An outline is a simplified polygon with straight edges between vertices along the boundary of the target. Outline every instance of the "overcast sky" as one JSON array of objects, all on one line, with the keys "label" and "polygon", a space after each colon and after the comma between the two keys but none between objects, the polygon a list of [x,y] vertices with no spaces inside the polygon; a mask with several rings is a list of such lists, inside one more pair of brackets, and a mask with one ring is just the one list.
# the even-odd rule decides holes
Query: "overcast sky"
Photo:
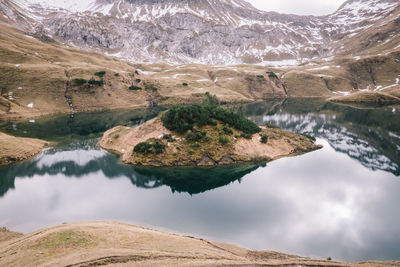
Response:
[{"label": "overcast sky", "polygon": [[252,4],[259,9],[270,11],[275,11],[281,13],[285,13],[303,15],[324,15],[332,13],[338,9],[339,7],[345,0],[245,0]]}]

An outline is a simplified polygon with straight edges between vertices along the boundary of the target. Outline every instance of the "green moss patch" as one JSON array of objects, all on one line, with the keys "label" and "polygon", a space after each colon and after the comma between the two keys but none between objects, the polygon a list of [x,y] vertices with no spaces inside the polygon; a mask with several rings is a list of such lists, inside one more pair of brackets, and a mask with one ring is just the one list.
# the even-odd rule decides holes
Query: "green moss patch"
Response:
[{"label": "green moss patch", "polygon": [[67,232],[62,232],[50,234],[40,241],[39,246],[43,248],[49,249],[72,248],[82,248],[89,247],[95,244],[94,240],[88,235],[83,232],[65,231]]}]

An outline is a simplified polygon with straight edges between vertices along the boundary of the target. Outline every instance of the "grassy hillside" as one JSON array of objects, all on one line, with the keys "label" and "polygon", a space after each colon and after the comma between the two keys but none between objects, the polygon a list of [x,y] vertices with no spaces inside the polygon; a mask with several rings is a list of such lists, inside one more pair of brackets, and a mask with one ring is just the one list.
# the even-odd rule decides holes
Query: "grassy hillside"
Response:
[{"label": "grassy hillside", "polygon": [[361,89],[376,90],[388,94],[397,94],[400,83],[400,51],[374,56],[355,57],[348,55],[337,59],[313,60],[306,62],[301,66],[277,68],[256,65],[212,66],[193,64],[175,66],[166,64],[134,64],[121,60],[92,52],[79,50],[59,45],[49,38],[27,36],[21,31],[0,24],[0,119],[11,118],[26,118],[50,114],[121,108],[133,108],[157,105],[200,103],[204,100],[206,91],[215,96],[223,102],[248,102],[271,98],[300,97],[323,97],[328,98],[356,92]]}]

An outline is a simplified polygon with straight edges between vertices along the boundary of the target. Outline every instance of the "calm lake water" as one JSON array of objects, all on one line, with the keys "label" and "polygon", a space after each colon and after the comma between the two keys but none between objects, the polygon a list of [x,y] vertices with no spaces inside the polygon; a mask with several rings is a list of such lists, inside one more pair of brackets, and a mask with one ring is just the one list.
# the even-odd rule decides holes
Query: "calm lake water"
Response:
[{"label": "calm lake water", "polygon": [[317,100],[297,100],[270,101],[235,107],[240,112],[259,124],[269,122],[292,131],[314,135],[325,148],[302,156],[281,159],[267,164],[209,168],[137,168],[121,164],[118,157],[99,148],[97,142],[103,131],[120,124],[134,126],[157,115],[160,110],[142,110],[87,113],[39,119],[31,122],[1,123],[0,130],[19,136],[35,137],[57,142],[57,146],[28,161],[14,165],[0,168],[0,225],[26,233],[48,226],[69,222],[99,220],[117,220],[235,244],[252,249],[267,249],[306,256],[354,261],[373,259],[382,260],[400,260],[400,107],[352,107],[327,103]]}]

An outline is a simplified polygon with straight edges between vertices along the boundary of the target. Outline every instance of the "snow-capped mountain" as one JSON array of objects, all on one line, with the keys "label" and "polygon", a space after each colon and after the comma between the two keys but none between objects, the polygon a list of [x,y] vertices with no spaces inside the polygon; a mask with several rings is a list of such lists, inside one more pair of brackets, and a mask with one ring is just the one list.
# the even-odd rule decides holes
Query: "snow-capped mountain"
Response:
[{"label": "snow-capped mountain", "polygon": [[[328,57],[338,54],[361,53],[360,48],[354,46],[383,28],[390,33],[377,39],[373,45],[380,45],[394,42],[398,45],[396,21],[400,5],[398,0],[348,0],[334,14],[322,17],[289,15],[260,11],[244,0],[76,0],[3,0],[0,6],[3,17],[32,32],[38,31],[45,32],[54,39],[81,48],[97,50],[133,61],[154,62],[222,64],[251,63],[265,64],[272,63],[295,64],[315,58]],[[14,13],[24,14],[27,24],[17,20]],[[370,43],[362,48],[371,48]]]}]

